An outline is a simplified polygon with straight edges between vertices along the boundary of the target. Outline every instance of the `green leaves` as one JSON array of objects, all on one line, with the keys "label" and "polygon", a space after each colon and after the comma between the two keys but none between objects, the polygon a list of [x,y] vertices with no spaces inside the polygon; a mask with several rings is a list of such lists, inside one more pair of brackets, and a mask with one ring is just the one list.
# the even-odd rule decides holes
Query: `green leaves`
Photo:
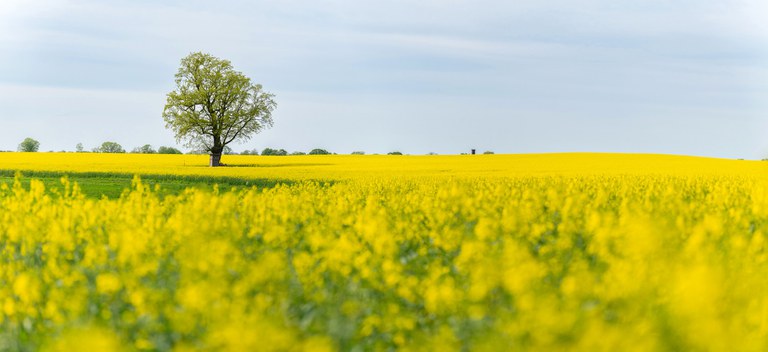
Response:
[{"label": "green leaves", "polygon": [[262,91],[262,85],[252,84],[250,79],[240,72],[234,70],[230,61],[217,58],[209,54],[196,52],[182,59],[180,67],[175,76],[176,89],[168,94],[163,116],[167,128],[173,130],[178,142],[183,142],[189,147],[207,150],[214,154],[220,154],[226,145],[237,140],[248,140],[254,134],[273,125],[272,112],[276,106],[273,94]]},{"label": "green leaves", "polygon": [[22,152],[37,152],[39,149],[40,143],[36,140],[28,137],[23,140],[18,146],[18,150]]}]

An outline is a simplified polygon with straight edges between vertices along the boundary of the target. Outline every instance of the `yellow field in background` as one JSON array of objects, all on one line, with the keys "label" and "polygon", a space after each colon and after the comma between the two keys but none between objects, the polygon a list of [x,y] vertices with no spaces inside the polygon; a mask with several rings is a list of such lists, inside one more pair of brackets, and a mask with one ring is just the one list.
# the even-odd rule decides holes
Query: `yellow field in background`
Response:
[{"label": "yellow field in background", "polygon": [[300,180],[269,188],[216,192],[193,189],[162,197],[136,179],[132,190],[118,199],[89,199],[64,179],[61,192],[48,192],[39,181],[0,185],[0,349],[16,351],[45,350],[237,351],[424,350],[444,351],[571,350],[596,351],[661,350],[768,351],[768,181],[764,162],[650,155],[578,154],[450,156],[330,156],[272,157],[226,156],[223,162],[240,167],[206,168],[206,156],[2,153],[2,169],[190,175],[211,175]]},{"label": "yellow field in background", "polygon": [[392,176],[484,176],[589,175],[643,174],[686,175],[758,175],[768,174],[768,162],[666,155],[591,153],[482,155],[422,156],[403,156],[371,155],[253,156],[225,155],[222,160],[228,167],[208,168],[208,155],[101,154],[97,153],[0,153],[0,170],[22,170],[143,174],[225,176],[247,178],[316,179],[348,179],[363,176],[387,177]]}]

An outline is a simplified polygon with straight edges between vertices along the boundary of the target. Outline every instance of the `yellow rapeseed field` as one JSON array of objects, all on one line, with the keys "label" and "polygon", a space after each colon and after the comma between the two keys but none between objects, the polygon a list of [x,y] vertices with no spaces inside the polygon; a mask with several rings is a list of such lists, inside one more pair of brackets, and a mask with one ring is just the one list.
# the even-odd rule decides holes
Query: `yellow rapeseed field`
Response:
[{"label": "yellow rapeseed field", "polygon": [[0,169],[46,171],[121,173],[131,174],[221,176],[248,178],[257,178],[333,180],[379,177],[389,178],[403,176],[448,176],[517,177],[527,175],[615,175],[619,174],[694,175],[761,175],[768,172],[768,162],[662,155],[591,153],[492,155],[428,155],[420,156],[364,155],[255,156],[225,155],[222,161],[231,167],[209,168],[207,155],[108,154],[94,153],[0,153]]},{"label": "yellow rapeseed field", "polygon": [[223,176],[293,180],[270,188],[210,192],[192,189],[162,198],[136,178],[133,187],[118,199],[87,199],[64,177],[60,189],[48,192],[41,182],[0,186],[0,350],[162,350],[273,350],[277,351],[380,350],[490,351],[511,350],[723,350],[768,351],[768,163],[659,155],[586,154],[440,156],[318,156],[288,157],[226,156],[222,161],[234,167],[207,168],[205,156],[3,153],[0,169],[50,171]]}]

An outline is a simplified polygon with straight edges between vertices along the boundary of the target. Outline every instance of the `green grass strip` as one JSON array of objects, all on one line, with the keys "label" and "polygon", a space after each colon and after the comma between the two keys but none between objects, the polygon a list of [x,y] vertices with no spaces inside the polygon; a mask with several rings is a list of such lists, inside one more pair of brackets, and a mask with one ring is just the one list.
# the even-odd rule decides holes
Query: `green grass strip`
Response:
[{"label": "green grass strip", "polygon": [[[118,198],[124,190],[130,188],[135,174],[125,173],[74,172],[32,171],[0,170],[0,183],[12,184],[17,174],[21,175],[20,180],[23,186],[28,187],[30,180],[35,179],[42,181],[48,190],[60,189],[62,185],[60,179],[65,176],[72,182],[76,182],[85,196],[92,198]],[[224,190],[233,188],[238,189],[255,187],[260,188],[269,188],[284,184],[293,184],[297,181],[283,179],[263,178],[247,179],[222,176],[172,175],[151,174],[147,175],[139,175],[143,183],[153,187],[160,185],[159,195],[163,197],[178,194],[191,187],[206,190],[213,190],[214,185],[218,185],[219,189]]]}]

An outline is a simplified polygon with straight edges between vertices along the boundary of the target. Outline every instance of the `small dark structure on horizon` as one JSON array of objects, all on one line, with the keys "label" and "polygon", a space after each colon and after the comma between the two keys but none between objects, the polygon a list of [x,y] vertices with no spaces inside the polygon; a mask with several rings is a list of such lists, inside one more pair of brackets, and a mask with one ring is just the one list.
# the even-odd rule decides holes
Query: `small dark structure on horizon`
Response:
[{"label": "small dark structure on horizon", "polygon": [[471,149],[471,155],[475,155],[476,153],[476,149]]}]

